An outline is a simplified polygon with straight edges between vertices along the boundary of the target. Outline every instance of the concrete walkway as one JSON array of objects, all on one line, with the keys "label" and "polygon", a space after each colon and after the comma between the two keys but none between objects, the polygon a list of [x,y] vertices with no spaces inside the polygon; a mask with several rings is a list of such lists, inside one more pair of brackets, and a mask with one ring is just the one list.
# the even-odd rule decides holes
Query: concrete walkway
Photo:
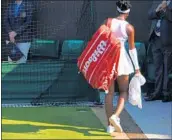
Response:
[{"label": "concrete walkway", "polygon": [[[172,102],[166,103],[162,103],[161,101],[145,102],[143,99],[142,103],[143,107],[144,108],[140,109],[137,107],[133,106],[129,103],[126,103],[126,106],[124,111],[122,112],[121,117],[121,124],[123,128],[125,133],[121,133],[114,132],[112,135],[114,140],[115,139],[172,139]],[[100,120],[104,125],[106,128],[107,124],[104,108],[104,107],[100,108],[92,108],[92,109]],[[115,96],[114,102],[114,106],[116,106],[117,102],[117,96]],[[103,102],[104,98],[104,93],[101,93],[101,99]]]},{"label": "concrete walkway", "polygon": [[141,110],[136,107],[134,107],[128,103],[127,102],[126,108],[127,112],[131,115],[133,119],[138,125],[146,136],[150,139],[172,139],[172,102],[167,103],[163,103],[160,101],[145,102],[143,99],[142,104],[143,102],[143,107]]},{"label": "concrete walkway", "polygon": [[[121,115],[121,125],[124,131],[124,133],[113,132],[111,135],[112,137],[112,139],[147,139],[147,138],[143,133],[141,130],[133,120],[127,112],[128,111],[124,110]],[[94,108],[96,107],[92,108],[93,111],[100,120],[105,127],[106,129],[107,123],[106,117],[105,115],[105,111],[104,107],[100,108],[98,107]]]}]

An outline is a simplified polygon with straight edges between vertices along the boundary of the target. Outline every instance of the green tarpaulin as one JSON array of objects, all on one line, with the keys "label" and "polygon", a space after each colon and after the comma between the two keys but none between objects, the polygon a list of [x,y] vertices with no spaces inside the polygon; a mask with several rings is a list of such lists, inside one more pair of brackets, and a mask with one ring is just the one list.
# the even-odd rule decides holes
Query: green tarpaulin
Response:
[{"label": "green tarpaulin", "polygon": [[76,100],[85,101],[99,101],[99,96],[98,91],[91,88],[81,74],[78,74],[78,71],[76,63],[67,62],[61,61],[43,61],[39,62],[37,61],[35,62],[29,63],[29,62],[25,64],[16,64],[2,63],[2,99],[3,103],[11,101],[16,102],[14,101],[18,102],[19,99],[23,100],[28,99],[34,99],[41,96],[41,101],[78,101]]},{"label": "green tarpaulin", "polygon": [[31,98],[36,97],[41,93],[48,89],[55,80],[58,79],[60,72],[61,72],[64,65],[63,63],[55,61],[49,61],[45,62],[38,62],[22,64],[17,64],[13,63],[13,64],[6,63],[2,63],[2,98]]},{"label": "green tarpaulin", "polygon": [[62,73],[60,74],[58,79],[55,81],[54,81],[52,85],[45,93],[51,93],[51,95],[47,94],[45,94],[46,96],[44,97],[48,98],[52,98],[52,96],[55,100],[57,98],[62,101],[78,101],[82,100],[87,101],[99,101],[99,95],[98,91],[92,88],[91,87],[87,82],[82,75],[83,74],[78,74],[78,71],[77,64],[75,63],[66,62],[63,69]]}]

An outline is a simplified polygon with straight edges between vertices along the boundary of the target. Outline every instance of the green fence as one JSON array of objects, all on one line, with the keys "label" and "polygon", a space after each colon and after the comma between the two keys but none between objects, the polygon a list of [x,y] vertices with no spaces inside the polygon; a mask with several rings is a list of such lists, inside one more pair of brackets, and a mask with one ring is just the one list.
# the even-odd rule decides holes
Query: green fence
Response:
[{"label": "green fence", "polygon": [[[60,41],[35,39],[32,43],[30,50],[30,59],[24,64],[18,64],[14,63],[2,62],[2,104],[11,103],[18,103],[25,102],[29,103],[46,102],[73,102],[82,101],[99,102],[100,100],[99,94],[98,90],[93,89],[86,81],[82,75],[83,74],[78,74],[77,59],[80,55],[86,46],[87,42],[80,40],[67,40],[63,41],[60,46]],[[150,47],[147,52],[144,43],[136,42],[135,45],[138,52],[139,65],[140,65],[142,71],[146,68],[148,75],[145,75],[148,82],[152,81],[153,84],[154,80],[154,67],[150,49]],[[126,48],[128,52],[128,45],[126,42]],[[170,76],[172,80],[172,76],[170,75]]]},{"label": "green fence", "polygon": [[[98,102],[100,101],[99,94],[97,90],[91,88],[90,86],[83,77],[82,74],[78,74],[78,70],[77,66],[76,61],[78,57],[81,53],[85,46],[85,42],[81,40],[68,40],[64,41],[60,49],[59,41],[34,39],[32,43],[30,50],[30,54],[31,56],[27,63],[23,64],[20,64],[4,62],[2,64],[2,101],[5,105],[5,103],[13,103],[30,102],[34,103],[39,102],[70,102],[83,101]],[[61,53],[58,51],[61,50]]]}]

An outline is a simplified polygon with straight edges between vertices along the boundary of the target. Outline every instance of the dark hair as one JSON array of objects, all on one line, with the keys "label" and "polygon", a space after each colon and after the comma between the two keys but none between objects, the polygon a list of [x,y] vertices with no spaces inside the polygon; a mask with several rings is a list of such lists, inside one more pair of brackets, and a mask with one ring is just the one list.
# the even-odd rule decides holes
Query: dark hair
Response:
[{"label": "dark hair", "polygon": [[118,6],[122,11],[130,9],[132,6],[128,0],[119,0],[116,2],[116,6]]}]

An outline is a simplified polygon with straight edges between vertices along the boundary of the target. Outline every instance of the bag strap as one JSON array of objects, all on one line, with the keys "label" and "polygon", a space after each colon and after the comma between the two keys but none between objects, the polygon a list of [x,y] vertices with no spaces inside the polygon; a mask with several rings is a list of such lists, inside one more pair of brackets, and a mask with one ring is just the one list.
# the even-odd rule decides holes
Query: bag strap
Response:
[{"label": "bag strap", "polygon": [[111,26],[112,20],[114,18],[108,18],[106,23],[106,27],[107,25],[110,29]]}]

